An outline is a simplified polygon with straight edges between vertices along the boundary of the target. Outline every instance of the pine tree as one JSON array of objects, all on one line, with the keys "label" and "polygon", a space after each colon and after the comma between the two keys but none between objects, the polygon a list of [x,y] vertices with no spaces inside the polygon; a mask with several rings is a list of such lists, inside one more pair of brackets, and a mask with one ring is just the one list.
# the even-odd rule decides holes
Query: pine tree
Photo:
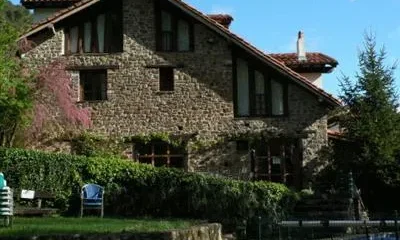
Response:
[{"label": "pine tree", "polygon": [[368,32],[365,36],[364,49],[359,52],[359,70],[356,74],[354,84],[349,77],[343,77],[341,84],[342,91],[341,100],[344,102],[343,113],[340,123],[345,130],[349,139],[359,144],[361,154],[350,163],[355,175],[357,184],[363,194],[363,198],[371,210],[388,210],[385,208],[391,208],[391,204],[396,202],[393,197],[394,190],[400,188],[400,168],[397,162],[396,157],[400,149],[400,119],[397,110],[398,106],[395,85],[394,72],[395,66],[385,66],[386,54],[384,47],[377,51],[376,41],[375,36]]},{"label": "pine tree", "polygon": [[356,80],[353,84],[349,77],[343,77],[341,84],[342,91],[341,98],[345,105],[344,109],[346,113],[341,120],[341,125],[346,131],[350,138],[360,143],[363,149],[363,154],[360,159],[363,162],[370,162],[378,165],[393,162],[400,145],[399,124],[399,116],[397,112],[398,105],[395,87],[395,80],[393,74],[395,66],[385,66],[386,53],[384,47],[377,51],[375,36],[369,33],[365,37],[364,50],[360,51],[359,56],[359,71],[356,75]]}]

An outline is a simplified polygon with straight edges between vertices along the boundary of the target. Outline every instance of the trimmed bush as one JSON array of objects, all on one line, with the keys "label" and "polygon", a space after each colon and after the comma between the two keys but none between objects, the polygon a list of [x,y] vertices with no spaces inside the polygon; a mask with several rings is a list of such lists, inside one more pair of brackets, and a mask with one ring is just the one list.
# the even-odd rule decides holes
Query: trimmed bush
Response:
[{"label": "trimmed bush", "polygon": [[15,189],[29,189],[50,191],[56,195],[55,206],[75,214],[79,212],[79,192],[82,185],[87,182],[96,183],[106,187],[105,213],[109,215],[132,216],[182,217],[200,219],[208,219],[214,221],[228,221],[233,222],[243,219],[247,219],[258,213],[268,217],[271,221],[280,219],[293,203],[294,195],[288,188],[283,185],[269,182],[247,182],[213,177],[200,174],[183,172],[177,169],[155,168],[148,165],[135,163],[125,160],[109,158],[89,158],[77,156],[16,149],[8,149],[0,148],[0,167],[8,181],[8,185]]}]

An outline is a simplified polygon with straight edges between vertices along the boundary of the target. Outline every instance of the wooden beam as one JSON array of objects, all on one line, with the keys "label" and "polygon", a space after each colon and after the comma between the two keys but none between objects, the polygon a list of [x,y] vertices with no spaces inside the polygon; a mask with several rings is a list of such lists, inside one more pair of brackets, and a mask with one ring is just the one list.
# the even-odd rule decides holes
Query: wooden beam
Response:
[{"label": "wooden beam", "polygon": [[165,63],[160,63],[158,64],[154,64],[146,65],[145,68],[184,68],[184,64],[182,63],[175,64]]},{"label": "wooden beam", "polygon": [[66,70],[98,70],[111,69],[116,70],[114,69],[119,69],[119,65],[102,65],[90,66],[74,65],[70,65],[66,67]]}]

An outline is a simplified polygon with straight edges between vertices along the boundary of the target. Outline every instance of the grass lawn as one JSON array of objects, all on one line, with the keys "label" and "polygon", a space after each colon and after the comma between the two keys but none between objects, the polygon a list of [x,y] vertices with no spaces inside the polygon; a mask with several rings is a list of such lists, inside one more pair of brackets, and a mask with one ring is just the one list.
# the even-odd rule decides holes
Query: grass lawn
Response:
[{"label": "grass lawn", "polygon": [[66,234],[87,234],[91,233],[95,234],[102,233],[136,232],[145,232],[164,231],[174,229],[178,229],[187,228],[196,224],[196,221],[190,221],[167,219],[135,219],[97,218],[72,218],[54,217],[32,218],[22,218],[16,217],[14,219],[13,226],[8,228],[0,227],[0,236],[24,236],[31,235]]}]

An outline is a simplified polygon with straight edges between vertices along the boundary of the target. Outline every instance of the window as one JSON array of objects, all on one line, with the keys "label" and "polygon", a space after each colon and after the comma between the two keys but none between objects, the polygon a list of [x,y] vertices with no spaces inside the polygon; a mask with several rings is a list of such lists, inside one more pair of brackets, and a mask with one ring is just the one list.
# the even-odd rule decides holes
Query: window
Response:
[{"label": "window", "polygon": [[286,105],[287,101],[287,85],[281,82],[268,76],[263,72],[255,69],[251,66],[249,66],[248,62],[242,59],[238,58],[235,65],[236,77],[235,86],[236,90],[235,95],[235,114],[238,116],[282,116],[287,113],[287,109]]},{"label": "window", "polygon": [[238,115],[242,116],[246,116],[250,115],[249,104],[249,72],[247,62],[244,61],[238,58],[237,63],[237,111]]},{"label": "window", "polygon": [[79,24],[70,24],[73,25],[65,29],[65,40],[66,38],[65,51],[67,54],[88,53],[107,53],[122,52],[123,41],[122,20],[121,13],[120,13],[114,9],[105,13],[97,15],[87,18]]},{"label": "window", "polygon": [[256,180],[263,180],[283,183],[289,185],[289,186],[294,184],[295,166],[301,162],[301,158],[302,152],[299,145],[299,140],[297,139],[274,138],[268,140],[264,139],[255,143],[254,147],[253,166],[252,168],[255,172]]},{"label": "window", "polygon": [[163,67],[159,69],[159,90],[162,91],[174,91],[174,69],[171,67]]},{"label": "window", "polygon": [[134,158],[141,163],[146,163],[158,167],[164,166],[167,167],[180,168],[184,168],[184,161],[185,155],[184,153],[185,151],[183,147],[175,146],[169,144],[165,142],[152,142],[147,144],[141,143],[134,143]]},{"label": "window", "polygon": [[260,72],[255,70],[254,75],[254,89],[255,87],[254,94],[254,113],[257,115],[265,115],[267,114],[267,110],[266,87],[264,75]]},{"label": "window", "polygon": [[94,101],[107,100],[107,70],[84,70],[80,72],[80,101]]},{"label": "window", "polygon": [[272,111],[272,115],[283,115],[284,113],[284,89],[283,85],[279,82],[274,80],[271,80],[271,87],[272,105],[271,107]]},{"label": "window", "polygon": [[157,39],[158,42],[157,47],[159,51],[176,51],[180,52],[191,51],[193,50],[193,28],[192,24],[188,21],[179,17],[179,14],[169,12],[165,10],[161,10],[159,16]]}]

